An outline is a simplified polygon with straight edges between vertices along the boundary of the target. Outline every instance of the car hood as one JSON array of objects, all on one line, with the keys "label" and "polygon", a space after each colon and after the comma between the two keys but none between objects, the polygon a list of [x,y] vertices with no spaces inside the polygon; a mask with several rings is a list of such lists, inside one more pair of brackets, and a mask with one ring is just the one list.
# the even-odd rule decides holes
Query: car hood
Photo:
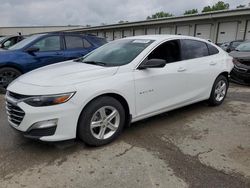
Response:
[{"label": "car hood", "polygon": [[233,57],[234,58],[239,59],[250,60],[250,52],[246,52],[232,51],[229,55]]},{"label": "car hood", "polygon": [[250,67],[250,52],[244,52],[234,51],[229,54],[234,58],[237,59],[238,62],[235,64],[239,67],[241,67],[249,69]]},{"label": "car hood", "polygon": [[65,62],[64,62],[48,66],[35,70],[20,77],[15,81],[20,82],[27,84],[35,85],[40,86],[46,86],[50,87],[57,86],[63,86],[81,83],[105,77],[114,75],[117,71],[119,67],[105,67],[94,65],[87,64],[79,62],[69,61]]}]

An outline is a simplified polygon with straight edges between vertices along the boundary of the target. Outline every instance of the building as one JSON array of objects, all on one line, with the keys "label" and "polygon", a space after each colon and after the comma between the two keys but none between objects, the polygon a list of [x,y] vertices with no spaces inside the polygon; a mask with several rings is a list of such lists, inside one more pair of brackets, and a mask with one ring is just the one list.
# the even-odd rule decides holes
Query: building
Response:
[{"label": "building", "polygon": [[0,36],[17,35],[20,33],[23,35],[28,35],[38,33],[50,32],[55,31],[62,31],[71,29],[82,28],[82,26],[31,26],[27,27],[0,27]]},{"label": "building", "polygon": [[182,16],[149,20],[108,25],[74,29],[73,29],[68,32],[79,32],[87,34],[94,34],[103,37],[107,38],[108,41],[130,36],[153,34],[168,34],[187,35],[194,36],[206,39],[209,39],[216,43],[220,43],[238,39],[250,39],[250,8],[240,8],[242,9],[227,10],[219,11],[208,13],[197,14]]}]

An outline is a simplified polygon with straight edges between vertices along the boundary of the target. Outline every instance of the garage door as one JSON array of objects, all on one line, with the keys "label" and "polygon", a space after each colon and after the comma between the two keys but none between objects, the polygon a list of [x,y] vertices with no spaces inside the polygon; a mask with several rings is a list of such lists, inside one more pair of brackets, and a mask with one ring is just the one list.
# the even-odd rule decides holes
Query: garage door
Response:
[{"label": "garage door", "polygon": [[107,41],[112,41],[113,39],[113,32],[109,31],[111,32],[106,32],[106,37]]},{"label": "garage door", "polygon": [[134,32],[134,36],[143,35],[145,35],[145,30],[143,29],[135,29]]},{"label": "garage door", "polygon": [[212,25],[210,24],[202,24],[200,25],[196,25],[196,29],[195,36],[203,39],[211,39],[211,31]]},{"label": "garage door", "polygon": [[189,35],[190,33],[190,27],[188,26],[177,26],[177,33],[175,34],[180,35]]},{"label": "garage door", "polygon": [[147,30],[147,35],[155,35],[156,33],[156,28],[147,28],[146,32]]},{"label": "garage door", "polygon": [[218,38],[217,43],[230,42],[228,41],[236,40],[238,26],[238,22],[228,22],[224,23],[220,23],[219,26]]},{"label": "garage door", "polygon": [[114,40],[122,38],[122,31],[115,31],[114,34]]},{"label": "garage door", "polygon": [[123,37],[127,37],[132,36],[132,34],[131,30],[124,30],[123,33]]},{"label": "garage door", "polygon": [[171,34],[172,32],[172,28],[170,27],[162,27],[160,30],[160,34]]},{"label": "garage door", "polygon": [[245,38],[246,40],[250,40],[250,21],[248,21],[247,24],[247,28]]},{"label": "garage door", "polygon": [[105,36],[104,32],[98,32],[98,36],[104,38],[105,38]]}]

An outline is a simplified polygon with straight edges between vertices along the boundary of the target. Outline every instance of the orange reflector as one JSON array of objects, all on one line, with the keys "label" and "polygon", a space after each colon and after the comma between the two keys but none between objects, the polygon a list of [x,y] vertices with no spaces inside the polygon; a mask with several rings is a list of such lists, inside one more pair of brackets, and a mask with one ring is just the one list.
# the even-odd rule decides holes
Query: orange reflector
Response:
[{"label": "orange reflector", "polygon": [[60,104],[66,102],[69,98],[71,96],[62,96],[60,97],[59,97],[55,99],[54,100],[54,104]]}]

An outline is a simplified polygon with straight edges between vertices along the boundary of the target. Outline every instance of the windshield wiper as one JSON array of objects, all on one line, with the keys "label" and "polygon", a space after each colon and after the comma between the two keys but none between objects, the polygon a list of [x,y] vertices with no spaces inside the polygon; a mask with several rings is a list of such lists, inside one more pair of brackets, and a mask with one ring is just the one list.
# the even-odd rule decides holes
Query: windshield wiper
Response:
[{"label": "windshield wiper", "polygon": [[80,61],[83,63],[89,64],[102,66],[106,66],[107,64],[103,62],[95,61]]}]

